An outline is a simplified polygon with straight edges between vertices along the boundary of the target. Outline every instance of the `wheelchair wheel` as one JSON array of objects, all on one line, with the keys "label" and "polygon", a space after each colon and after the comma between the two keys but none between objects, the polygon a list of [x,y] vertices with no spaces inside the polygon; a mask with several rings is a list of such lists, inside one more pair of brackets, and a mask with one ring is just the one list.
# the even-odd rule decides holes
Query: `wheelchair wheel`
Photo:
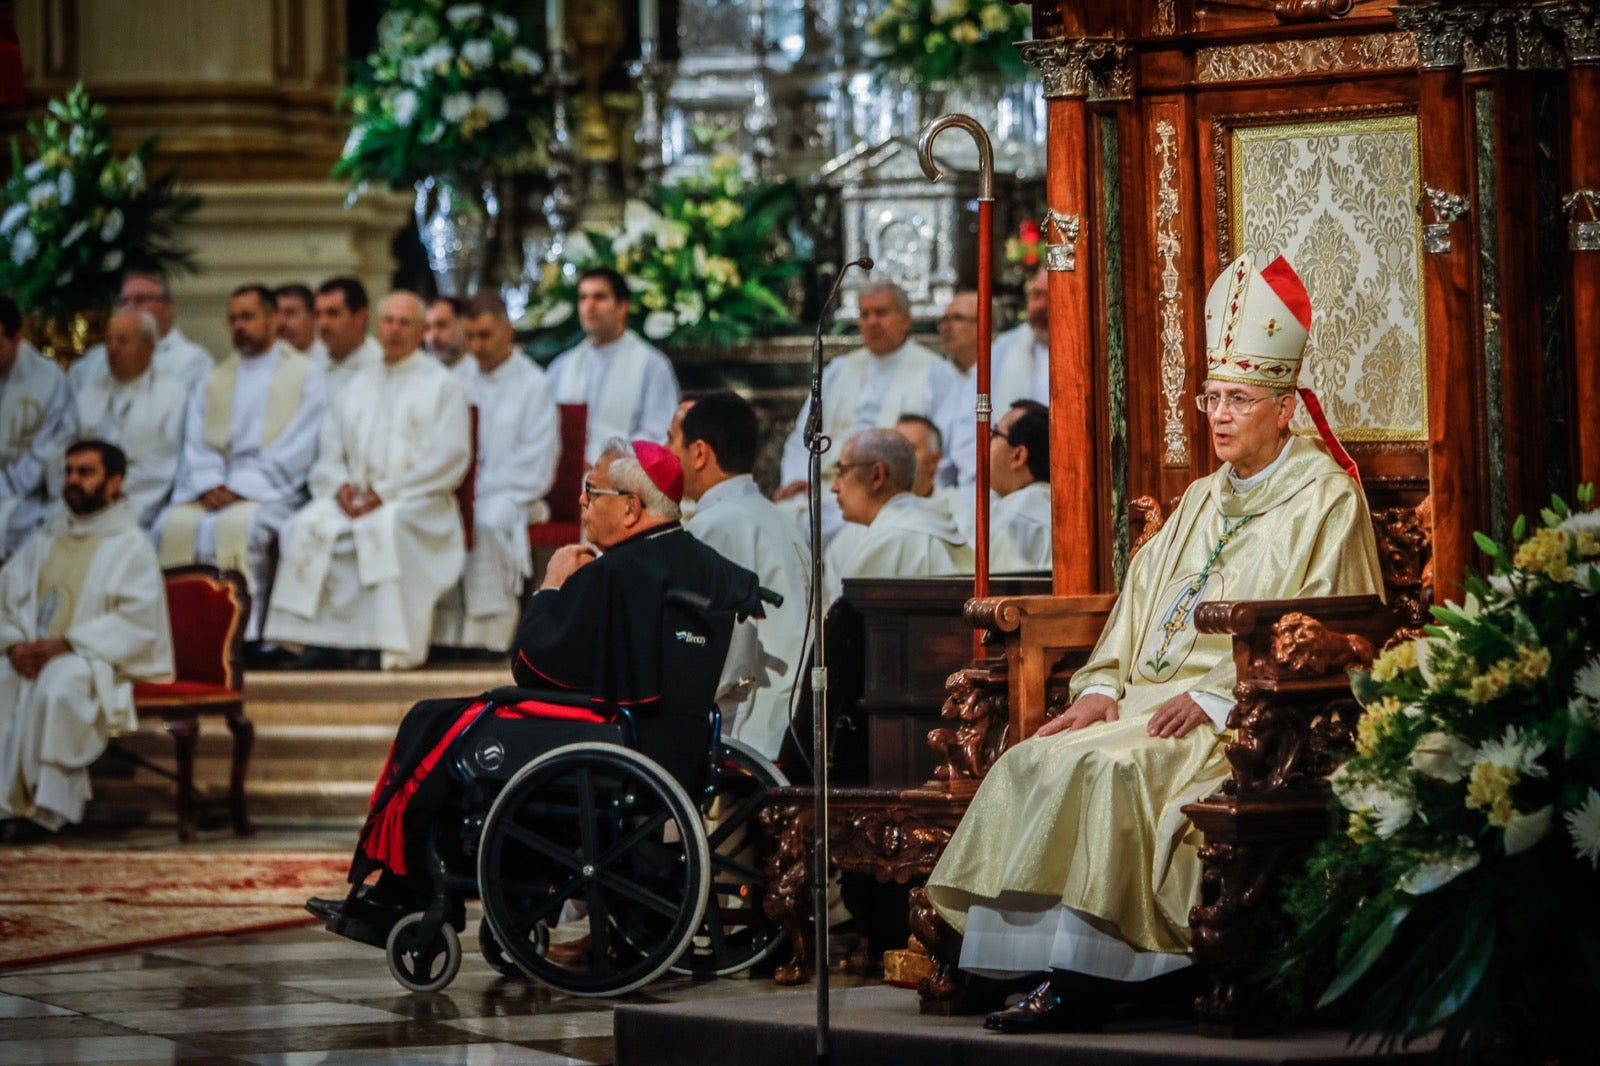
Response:
[{"label": "wheelchair wheel", "polygon": [[676,973],[702,977],[730,974],[745,970],[770,954],[782,940],[781,931],[762,911],[760,899],[765,878],[755,864],[751,843],[751,824],[761,807],[766,790],[789,784],[782,771],[757,751],[736,740],[723,739],[720,775],[716,795],[704,819],[712,867],[711,897],[702,922],[688,950],[671,969]]},{"label": "wheelchair wheel", "polygon": [[387,939],[386,956],[391,974],[397,982],[410,991],[428,993],[439,991],[449,984],[459,971],[462,956],[459,938],[454,928],[447,924],[442,925],[436,934],[425,942],[420,928],[424,915],[420,912],[408,915],[395,925]]},{"label": "wheelchair wheel", "polygon": [[657,978],[680,957],[701,924],[709,889],[711,863],[698,812],[678,783],[654,761],[635,751],[612,744],[586,741],[554,749],[522,768],[501,791],[485,820],[478,858],[479,892],[490,928],[501,949],[522,971],[560,991],[581,997],[624,994]]},{"label": "wheelchair wheel", "polygon": [[486,918],[480,920],[478,934],[480,952],[487,963],[498,973],[509,978],[520,978],[525,976],[512,960],[507,956],[494,934]]}]

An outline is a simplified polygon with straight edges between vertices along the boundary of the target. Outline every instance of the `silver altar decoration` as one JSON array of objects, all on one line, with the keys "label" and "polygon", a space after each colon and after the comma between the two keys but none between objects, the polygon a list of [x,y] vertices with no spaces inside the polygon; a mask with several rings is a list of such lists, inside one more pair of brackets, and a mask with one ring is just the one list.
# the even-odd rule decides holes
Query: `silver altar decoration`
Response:
[{"label": "silver altar decoration", "polygon": [[1452,251],[1453,244],[1450,232],[1451,225],[1468,214],[1469,204],[1465,196],[1425,185],[1417,206],[1418,213],[1423,214],[1425,207],[1431,209],[1434,220],[1423,225],[1423,240],[1425,251],[1429,254],[1444,254]]},{"label": "silver altar decoration", "polygon": [[[1600,251],[1600,190],[1581,187],[1563,199],[1563,206],[1569,221],[1569,249],[1573,251],[1590,252]],[[1579,219],[1578,213],[1580,209],[1587,209],[1588,219]]]},{"label": "silver altar decoration", "polygon": [[650,189],[661,181],[666,162],[665,149],[664,94],[670,79],[670,65],[660,60],[658,42],[653,38],[641,39],[641,55],[628,69],[638,86],[640,97],[640,116],[633,135],[640,192]]},{"label": "silver altar decoration", "polygon": [[498,199],[490,183],[461,176],[441,176],[423,178],[415,184],[414,215],[420,239],[439,294],[443,296],[469,297],[475,294],[482,283],[490,244],[494,237],[499,213]]}]

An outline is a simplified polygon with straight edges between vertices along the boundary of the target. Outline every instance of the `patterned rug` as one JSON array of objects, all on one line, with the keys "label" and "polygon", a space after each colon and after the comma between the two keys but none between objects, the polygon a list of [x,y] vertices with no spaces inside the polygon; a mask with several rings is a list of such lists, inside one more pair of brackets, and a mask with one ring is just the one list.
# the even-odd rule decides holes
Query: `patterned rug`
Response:
[{"label": "patterned rug", "polygon": [[302,908],[308,896],[338,894],[348,867],[348,856],[330,852],[212,852],[189,850],[85,850],[43,845],[0,849],[0,967],[39,962],[202,937],[275,928],[314,921]]}]

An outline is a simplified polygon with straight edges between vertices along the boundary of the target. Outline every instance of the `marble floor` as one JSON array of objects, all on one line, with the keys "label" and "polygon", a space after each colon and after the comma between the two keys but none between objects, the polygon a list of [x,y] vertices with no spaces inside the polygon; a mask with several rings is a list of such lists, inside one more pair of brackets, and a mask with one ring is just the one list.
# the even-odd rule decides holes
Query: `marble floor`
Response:
[{"label": "marble floor", "polygon": [[[612,1001],[568,997],[530,982],[501,978],[475,952],[466,953],[460,974],[444,992],[427,995],[406,993],[390,978],[381,952],[311,927],[200,940],[30,967],[0,969],[0,1065],[82,1063],[295,1066],[302,1064],[601,1064],[612,1062]],[[781,991],[770,980],[737,977],[706,981],[670,977],[623,998],[626,1003],[650,1003],[766,995]],[[234,846],[277,848],[316,846],[348,848],[347,833],[267,832]],[[173,846],[167,834],[68,835],[59,843],[88,847]],[[811,1010],[815,991],[807,985],[790,990],[796,1013]],[[865,983],[859,978],[835,976],[838,988]],[[220,837],[199,846],[216,848],[230,842]]]}]

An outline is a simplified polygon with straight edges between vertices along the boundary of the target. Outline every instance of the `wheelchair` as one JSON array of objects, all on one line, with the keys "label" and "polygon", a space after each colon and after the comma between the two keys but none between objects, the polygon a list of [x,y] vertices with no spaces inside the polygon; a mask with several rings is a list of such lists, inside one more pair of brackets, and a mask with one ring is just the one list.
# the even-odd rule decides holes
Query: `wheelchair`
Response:
[{"label": "wheelchair", "polygon": [[[448,986],[460,968],[467,899],[480,899],[484,914],[476,935],[485,960],[504,976],[526,976],[570,995],[599,997],[625,994],[667,973],[707,977],[745,970],[767,956],[782,938],[759,904],[763,878],[750,853],[749,830],[767,789],[788,784],[781,770],[754,750],[721,734],[721,716],[713,699],[735,622],[731,614],[709,611],[692,595],[673,591],[666,600],[661,641],[663,692],[659,707],[648,713],[593,703],[586,694],[505,687],[481,696],[446,756],[459,801],[432,823],[424,848],[433,897],[424,909],[404,916],[390,931],[385,950],[391,976],[408,991],[433,992]],[[764,601],[782,602],[763,588]]]}]

